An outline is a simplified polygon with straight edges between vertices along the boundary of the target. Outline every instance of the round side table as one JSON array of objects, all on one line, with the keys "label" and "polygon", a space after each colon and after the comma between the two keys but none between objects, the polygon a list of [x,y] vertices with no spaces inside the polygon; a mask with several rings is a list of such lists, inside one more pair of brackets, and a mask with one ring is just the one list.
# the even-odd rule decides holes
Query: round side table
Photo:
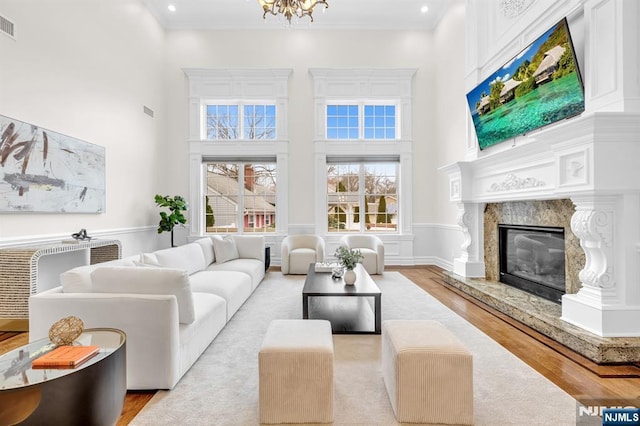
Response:
[{"label": "round side table", "polygon": [[112,425],[116,423],[121,414],[126,393],[126,334],[120,330],[104,328],[86,329],[73,344],[80,345],[96,345],[100,347],[99,353],[75,368],[32,369],[30,364],[32,360],[52,350],[55,346],[47,339],[35,341],[0,356],[0,424],[43,425]]}]

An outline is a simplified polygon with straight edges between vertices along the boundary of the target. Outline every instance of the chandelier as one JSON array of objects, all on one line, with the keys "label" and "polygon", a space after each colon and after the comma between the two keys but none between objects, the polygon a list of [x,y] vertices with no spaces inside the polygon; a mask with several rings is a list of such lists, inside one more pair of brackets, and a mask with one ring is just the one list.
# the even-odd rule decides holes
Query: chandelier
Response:
[{"label": "chandelier", "polygon": [[258,0],[264,10],[263,19],[266,19],[267,12],[273,15],[284,14],[290,25],[292,16],[300,18],[307,15],[313,23],[313,18],[312,14],[315,6],[321,4],[326,8],[329,6],[326,0]]}]

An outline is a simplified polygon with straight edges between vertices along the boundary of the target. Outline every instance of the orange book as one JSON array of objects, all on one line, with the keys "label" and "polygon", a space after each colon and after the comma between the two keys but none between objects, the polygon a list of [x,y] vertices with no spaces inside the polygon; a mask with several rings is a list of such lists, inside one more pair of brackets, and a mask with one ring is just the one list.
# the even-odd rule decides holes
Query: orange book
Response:
[{"label": "orange book", "polygon": [[32,361],[32,368],[74,368],[94,356],[99,352],[99,347],[94,345],[89,346],[60,346],[49,352],[37,358]]}]

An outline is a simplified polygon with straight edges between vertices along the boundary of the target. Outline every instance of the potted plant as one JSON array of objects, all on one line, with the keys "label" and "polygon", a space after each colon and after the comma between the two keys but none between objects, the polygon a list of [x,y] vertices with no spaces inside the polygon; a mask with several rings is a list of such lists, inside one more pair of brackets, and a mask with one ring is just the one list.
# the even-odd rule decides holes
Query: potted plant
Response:
[{"label": "potted plant", "polygon": [[339,264],[343,266],[346,270],[344,277],[345,284],[351,285],[355,283],[356,278],[356,274],[353,270],[357,264],[361,262],[364,258],[364,257],[359,249],[349,249],[343,246],[339,246],[336,251],[335,255],[338,260]]},{"label": "potted plant", "polygon": [[161,217],[157,231],[159,234],[166,231],[171,232],[171,247],[174,247],[174,236],[173,231],[175,226],[179,224],[184,225],[187,221],[186,217],[184,216],[182,212],[188,210],[188,205],[184,198],[180,196],[171,197],[158,195],[156,193],[155,198],[155,202],[157,206],[169,208],[170,213],[162,211],[160,213],[160,217]]}]

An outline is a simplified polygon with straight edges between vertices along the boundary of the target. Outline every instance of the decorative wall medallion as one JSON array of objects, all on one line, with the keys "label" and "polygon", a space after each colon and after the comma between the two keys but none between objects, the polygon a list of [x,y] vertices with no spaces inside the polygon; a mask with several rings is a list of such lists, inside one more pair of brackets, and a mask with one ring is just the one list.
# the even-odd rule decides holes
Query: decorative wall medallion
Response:
[{"label": "decorative wall medallion", "polygon": [[515,17],[521,14],[532,4],[534,0],[500,0],[499,4],[502,12],[506,17],[511,18]]},{"label": "decorative wall medallion", "polygon": [[501,182],[492,184],[487,191],[490,192],[496,192],[514,190],[527,189],[532,188],[541,187],[546,185],[546,183],[537,179],[532,177],[526,178],[520,178],[511,173],[506,175],[505,179]]}]

